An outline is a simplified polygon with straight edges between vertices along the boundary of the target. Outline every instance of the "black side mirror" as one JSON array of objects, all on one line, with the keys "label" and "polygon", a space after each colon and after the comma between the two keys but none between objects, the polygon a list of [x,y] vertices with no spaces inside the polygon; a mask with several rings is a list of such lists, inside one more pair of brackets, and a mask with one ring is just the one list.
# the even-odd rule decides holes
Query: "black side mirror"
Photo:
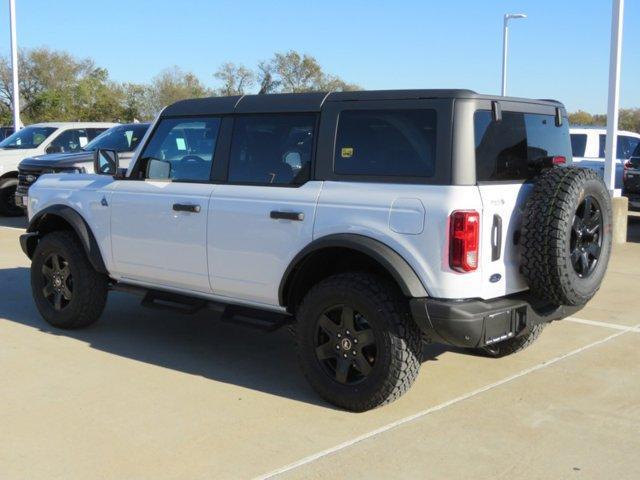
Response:
[{"label": "black side mirror", "polygon": [[47,147],[45,151],[46,151],[47,154],[62,153],[64,152],[64,150],[62,146],[58,145],[54,145],[52,144]]},{"label": "black side mirror", "polygon": [[114,150],[102,149],[97,149],[94,153],[94,173],[105,175],[115,175],[118,173],[119,163],[118,153]]}]

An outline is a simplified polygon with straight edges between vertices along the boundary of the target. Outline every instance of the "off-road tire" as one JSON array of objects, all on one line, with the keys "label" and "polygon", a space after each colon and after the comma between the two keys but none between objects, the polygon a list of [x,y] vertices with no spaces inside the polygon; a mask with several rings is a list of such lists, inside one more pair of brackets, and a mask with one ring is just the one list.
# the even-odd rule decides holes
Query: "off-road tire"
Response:
[{"label": "off-road tire", "polygon": [[516,353],[525,349],[535,342],[546,326],[546,323],[541,323],[528,328],[528,330],[517,337],[491,345],[475,349],[476,353],[486,356],[498,358]]},{"label": "off-road tire", "polygon": [[23,209],[15,204],[15,194],[18,183],[18,178],[6,178],[4,179],[0,179],[0,215],[13,217],[18,216],[23,216],[25,213]]},{"label": "off-road tire", "polygon": [[[521,238],[521,271],[526,278],[532,294],[554,305],[581,306],[591,299],[599,288],[606,271],[611,250],[612,213],[609,195],[603,182],[593,170],[573,167],[547,169],[537,179],[533,190],[526,203],[522,221]],[[571,235],[574,217],[578,208],[587,196],[598,201],[602,213],[601,246],[598,260],[593,271],[588,276],[580,277],[572,265],[570,253]]]},{"label": "off-road tire", "polygon": [[[306,294],[297,310],[296,338],[298,358],[305,377],[321,397],[338,407],[357,412],[365,411],[394,401],[408,390],[418,375],[421,358],[422,341],[420,331],[410,315],[407,302],[395,286],[384,279],[365,273],[345,273],[332,276],[318,283]],[[347,305],[365,316],[376,339],[377,354],[370,374],[360,383],[353,385],[342,384],[327,374],[316,356],[314,341],[319,318],[326,309],[333,305]]]},{"label": "off-road tire", "polygon": [[[54,327],[66,329],[75,329],[85,327],[92,324],[98,320],[104,309],[108,293],[108,279],[106,275],[96,272],[90,263],[80,242],[74,233],[69,231],[57,231],[45,235],[39,242],[36,248],[32,259],[31,274],[31,284],[33,297],[37,308],[44,319]],[[50,254],[59,254],[67,261],[73,281],[73,290],[71,299],[62,310],[56,310],[47,299],[43,292],[44,283],[43,272],[43,264]]]}]

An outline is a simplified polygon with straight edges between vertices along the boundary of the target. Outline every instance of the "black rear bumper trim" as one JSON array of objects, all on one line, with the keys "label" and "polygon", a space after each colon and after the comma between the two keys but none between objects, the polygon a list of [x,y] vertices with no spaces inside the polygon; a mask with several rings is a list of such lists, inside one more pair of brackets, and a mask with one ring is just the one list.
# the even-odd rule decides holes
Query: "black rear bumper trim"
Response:
[{"label": "black rear bumper trim", "polygon": [[583,307],[555,306],[542,303],[531,297],[528,292],[488,300],[476,299],[457,300],[426,298],[415,298],[410,300],[410,306],[413,317],[427,339],[431,341],[455,346],[477,348],[521,335],[534,325],[564,318],[578,311]]}]

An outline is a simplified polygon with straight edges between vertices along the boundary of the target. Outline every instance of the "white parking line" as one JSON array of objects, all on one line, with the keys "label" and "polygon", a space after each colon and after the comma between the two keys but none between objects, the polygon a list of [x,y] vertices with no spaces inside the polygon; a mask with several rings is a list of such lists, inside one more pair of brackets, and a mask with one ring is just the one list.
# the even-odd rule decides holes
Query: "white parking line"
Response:
[{"label": "white parking line", "polygon": [[297,461],[265,474],[255,477],[255,480],[265,480],[278,476],[335,453],[403,425],[471,398],[539,370],[543,369],[572,356],[607,342],[626,333],[634,331],[640,328],[640,324],[635,326],[627,327],[607,337],[541,363],[498,381],[487,385],[435,406],[388,424],[347,441],[303,458]]},{"label": "white parking line", "polygon": [[6,226],[0,226],[0,229],[6,229],[13,230],[26,231],[25,228],[18,227]]},{"label": "white parking line", "polygon": [[562,321],[568,321],[592,326],[596,326],[606,328],[622,331],[631,331],[635,333],[640,333],[640,329],[627,326],[618,324],[597,321],[582,319],[574,317],[567,317]]}]

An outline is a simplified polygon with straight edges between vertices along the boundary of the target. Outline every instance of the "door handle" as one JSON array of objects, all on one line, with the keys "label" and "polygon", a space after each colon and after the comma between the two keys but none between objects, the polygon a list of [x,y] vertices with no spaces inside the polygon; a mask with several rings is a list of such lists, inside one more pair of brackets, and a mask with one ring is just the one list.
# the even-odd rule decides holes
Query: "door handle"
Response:
[{"label": "door handle", "polygon": [[173,211],[184,212],[198,213],[202,210],[201,209],[200,205],[188,204],[181,204],[177,203],[173,204]]},{"label": "door handle", "polygon": [[295,221],[304,221],[304,213],[300,212],[273,211],[270,211],[270,218],[275,219],[281,219]]},{"label": "door handle", "polygon": [[491,242],[491,260],[495,261],[499,259],[501,255],[502,243],[502,219],[500,215],[494,214],[493,219],[493,223],[491,235],[492,235]]}]

